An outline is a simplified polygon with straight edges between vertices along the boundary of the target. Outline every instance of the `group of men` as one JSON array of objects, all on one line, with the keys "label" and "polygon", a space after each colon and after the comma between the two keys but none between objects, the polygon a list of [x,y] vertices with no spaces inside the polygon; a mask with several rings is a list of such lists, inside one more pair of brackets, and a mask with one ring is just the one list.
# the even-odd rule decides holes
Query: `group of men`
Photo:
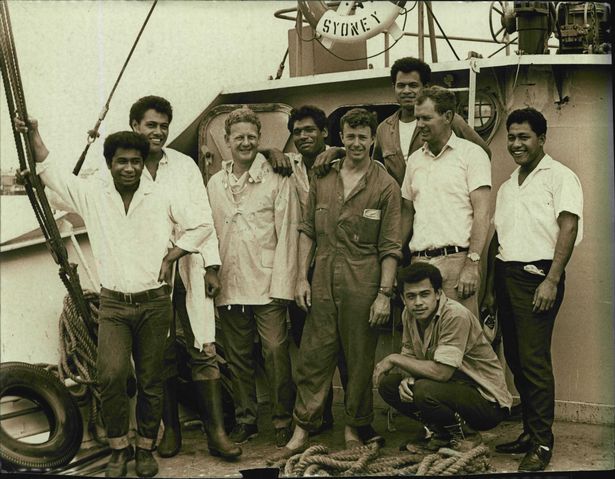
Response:
[{"label": "group of men", "polygon": [[[48,156],[35,120],[15,120],[17,131],[29,133],[42,181],[85,220],[102,284],[97,368],[103,415],[112,454],[105,474],[121,478],[135,453],[128,439],[128,401],[126,386],[133,356],[137,383],[136,471],[141,478],[154,476],[159,469],[153,452],[161,418],[165,429],[157,451],[161,457],[175,456],[182,447],[177,407],[175,350],[178,334],[188,353],[195,391],[211,454],[233,460],[243,453],[240,446],[258,433],[254,341],[258,334],[267,379],[278,459],[305,449],[309,436],[332,427],[332,377],[339,366],[344,388],[344,437],[348,449],[381,437],[372,429],[374,385],[388,404],[425,425],[428,450],[480,439],[478,431],[493,428],[509,414],[512,401],[498,357],[484,335],[478,318],[481,259],[490,226],[491,163],[488,145],[455,113],[455,94],[441,87],[430,87],[430,66],[412,57],[395,61],[390,76],[401,109],[378,125],[374,114],[359,108],[350,109],[340,120],[341,149],[324,145],[328,134],[325,112],[309,105],[293,111],[287,124],[298,153],[285,156],[278,151],[258,150],[262,127],[258,116],[246,106],[231,112],[225,120],[225,141],[232,155],[205,186],[194,160],[164,146],[172,118],[171,105],[161,97],[143,97],[132,106],[129,120],[132,131],[113,134],[105,139],[104,152],[111,178],[107,181],[82,179],[63,172]],[[549,348],[554,321],[564,293],[564,269],[582,233],[582,190],[576,174],[544,153],[547,120],[533,108],[512,111],[507,120],[509,154],[519,166],[498,192],[494,218],[495,234],[489,249],[484,306],[498,313],[503,329],[504,350],[523,408],[523,431],[517,440],[495,447],[500,452],[525,453],[519,470],[542,471],[549,462],[553,445],[554,382]],[[402,350],[375,363],[378,329],[391,315],[391,300],[396,294],[404,305]],[[226,436],[215,340],[222,344],[231,370],[236,427]],[[296,381],[292,383],[288,330],[299,348]],[[216,311],[222,336],[216,339]],[[276,172],[286,164],[289,176]]]}]

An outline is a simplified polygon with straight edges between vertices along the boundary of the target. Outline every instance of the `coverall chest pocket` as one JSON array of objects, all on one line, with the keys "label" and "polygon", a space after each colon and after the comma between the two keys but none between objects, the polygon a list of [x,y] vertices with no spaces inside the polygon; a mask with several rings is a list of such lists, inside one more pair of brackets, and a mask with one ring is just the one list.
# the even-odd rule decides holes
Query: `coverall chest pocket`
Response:
[{"label": "coverall chest pocket", "polygon": [[324,204],[316,205],[315,212],[314,222],[315,229],[317,236],[326,235],[326,231],[329,212],[328,205]]},{"label": "coverall chest pocket", "polygon": [[362,216],[360,217],[358,225],[359,229],[358,234],[360,243],[369,244],[376,244],[378,240],[380,228],[382,210],[378,209],[365,209]]}]

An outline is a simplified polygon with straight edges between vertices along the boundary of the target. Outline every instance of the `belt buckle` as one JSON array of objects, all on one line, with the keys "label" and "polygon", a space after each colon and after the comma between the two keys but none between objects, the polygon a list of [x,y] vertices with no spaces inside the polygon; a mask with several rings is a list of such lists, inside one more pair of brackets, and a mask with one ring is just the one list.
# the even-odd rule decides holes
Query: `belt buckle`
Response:
[{"label": "belt buckle", "polygon": [[131,303],[133,302],[132,297],[132,293],[122,293],[123,299],[124,302]]}]

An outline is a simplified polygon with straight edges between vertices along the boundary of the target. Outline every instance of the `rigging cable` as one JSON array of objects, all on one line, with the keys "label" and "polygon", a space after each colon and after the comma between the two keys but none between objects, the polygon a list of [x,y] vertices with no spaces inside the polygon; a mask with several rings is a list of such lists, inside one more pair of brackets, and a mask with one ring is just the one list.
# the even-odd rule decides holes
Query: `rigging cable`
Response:
[{"label": "rigging cable", "polygon": [[457,60],[460,60],[460,58],[457,54],[455,50],[447,36],[440,24],[438,20],[435,16],[432,9],[429,4],[426,1],[425,5],[431,15],[431,16],[437,25],[444,38],[455,56]]},{"label": "rigging cable", "polygon": [[[60,267],[59,275],[68,292],[74,300],[77,308],[81,315],[85,318],[89,318],[89,310],[84,299],[77,271],[77,265],[69,262],[67,252],[60,234],[52,211],[45,193],[43,185],[36,173],[36,164],[33,157],[31,145],[27,135],[22,136],[13,129],[13,133],[18,154],[20,170],[18,174],[23,182],[26,192],[35,214],[38,223],[54,260]],[[1,52],[0,65],[5,93],[11,119],[18,117],[27,122],[28,118],[27,110],[14,42],[7,1],[0,0],[0,36]]]},{"label": "rigging cable", "polygon": [[86,158],[86,156],[90,146],[100,135],[98,131],[108,112],[111,100],[127,66],[143,32],[149,20],[158,1],[159,0],[154,0],[154,1],[140,30],[123,65],[114,85],[104,106],[100,113],[95,125],[92,129],[88,131],[88,136],[86,145],[82,153],[73,170],[73,175],[78,175],[79,172]]}]

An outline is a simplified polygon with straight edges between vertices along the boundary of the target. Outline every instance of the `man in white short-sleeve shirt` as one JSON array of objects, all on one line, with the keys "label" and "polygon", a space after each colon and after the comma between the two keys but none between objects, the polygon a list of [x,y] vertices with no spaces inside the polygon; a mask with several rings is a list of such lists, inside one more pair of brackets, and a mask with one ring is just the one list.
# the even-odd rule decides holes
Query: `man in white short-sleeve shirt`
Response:
[{"label": "man in white short-sleeve shirt", "polygon": [[576,174],[544,152],[543,147],[546,139],[547,123],[543,115],[532,107],[513,111],[507,120],[509,154],[519,166],[498,190],[494,219],[495,234],[490,246],[485,305],[493,312],[496,303],[502,327],[505,357],[514,377],[514,381],[523,405],[523,432],[516,440],[496,446],[497,451],[507,453],[527,453],[519,466],[520,471],[543,471],[550,461],[554,440],[552,430],[554,415],[554,381],[550,349],[551,340],[555,319],[564,295],[565,269],[575,245],[582,239],[582,218],[583,200],[581,184]]},{"label": "man in white short-sleeve shirt", "polygon": [[443,277],[443,290],[447,296],[460,302],[478,317],[478,290],[480,283],[480,255],[484,247],[489,225],[489,204],[491,185],[491,166],[487,155],[482,148],[467,140],[457,137],[451,127],[455,109],[455,95],[442,87],[431,87],[423,90],[416,103],[415,114],[423,146],[409,157],[402,188],[403,207],[402,216],[402,239],[408,240],[413,262],[426,260],[439,268]]}]

